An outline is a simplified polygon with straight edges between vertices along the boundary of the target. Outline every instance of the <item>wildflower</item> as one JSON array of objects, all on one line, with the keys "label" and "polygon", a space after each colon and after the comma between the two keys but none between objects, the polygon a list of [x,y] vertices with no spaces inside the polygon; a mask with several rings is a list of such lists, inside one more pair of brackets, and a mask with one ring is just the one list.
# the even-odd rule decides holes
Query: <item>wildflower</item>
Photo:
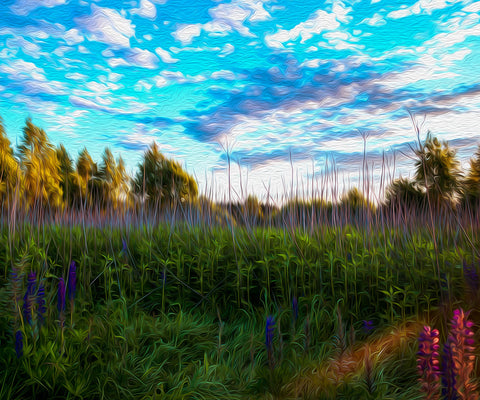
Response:
[{"label": "wildflower", "polygon": [[292,299],[292,308],[294,320],[296,322],[298,318],[298,302],[296,297],[294,296]]},{"label": "wildflower", "polygon": [[479,277],[477,270],[474,265],[474,264],[467,265],[466,261],[464,259],[463,264],[463,268],[464,278],[466,283],[473,293],[477,293],[479,289],[480,280]]},{"label": "wildflower", "polygon": [[58,300],[57,306],[59,313],[61,313],[65,311],[65,294],[66,290],[64,280],[62,276],[59,280],[57,296],[57,302]]},{"label": "wildflower", "polygon": [[69,298],[72,302],[75,296],[76,288],[76,265],[74,261],[72,261],[70,265],[69,272],[68,284],[68,288]]},{"label": "wildflower", "polygon": [[436,329],[431,330],[430,326],[424,326],[419,338],[419,349],[418,353],[417,366],[420,377],[421,387],[422,390],[425,394],[425,398],[431,400],[435,400],[439,399],[439,391],[440,387],[439,378],[440,373],[439,370],[439,331]]},{"label": "wildflower", "polygon": [[28,276],[27,287],[27,289],[24,298],[24,303],[23,308],[24,318],[26,322],[31,323],[32,319],[32,300],[35,288],[36,274],[36,273],[32,271]]},{"label": "wildflower", "polygon": [[45,322],[44,314],[46,313],[45,298],[45,289],[43,284],[40,284],[37,293],[37,297],[36,297],[38,309],[37,307],[37,319],[40,326]]},{"label": "wildflower", "polygon": [[20,358],[23,354],[23,335],[21,331],[19,330],[18,330],[15,335],[15,349],[17,356],[17,358]]},{"label": "wildflower", "polygon": [[275,322],[273,316],[268,316],[267,319],[266,323],[265,336],[265,343],[267,348],[271,348],[273,344],[273,335]]},{"label": "wildflower", "polygon": [[274,328],[275,322],[273,316],[268,316],[267,318],[265,332],[265,343],[267,350],[268,359],[270,368],[273,369],[274,365],[273,354],[273,340]]},{"label": "wildflower", "polygon": [[371,331],[375,329],[374,325],[372,320],[363,320],[362,323],[362,329],[365,334],[369,334]]},{"label": "wildflower", "polygon": [[450,400],[457,400],[456,378],[456,374],[453,362],[451,348],[451,344],[453,340],[452,336],[449,336],[446,342],[443,347],[443,351],[441,369],[442,391],[442,398]]},{"label": "wildflower", "polygon": [[475,400],[479,398],[476,392],[476,385],[472,379],[475,361],[473,332],[471,329],[474,323],[468,320],[468,314],[461,309],[455,309],[453,318],[451,322],[451,327],[449,339],[449,346],[451,353],[452,366],[456,376],[456,390],[461,399],[470,400]]},{"label": "wildflower", "polygon": [[126,256],[128,251],[127,244],[126,240],[123,237],[122,240],[122,254]]}]

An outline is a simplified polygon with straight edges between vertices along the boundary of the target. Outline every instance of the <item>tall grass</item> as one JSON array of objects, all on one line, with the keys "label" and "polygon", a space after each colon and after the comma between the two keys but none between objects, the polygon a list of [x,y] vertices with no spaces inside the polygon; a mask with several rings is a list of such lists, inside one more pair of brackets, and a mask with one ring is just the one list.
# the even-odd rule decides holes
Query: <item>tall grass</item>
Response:
[{"label": "tall grass", "polygon": [[[300,200],[299,192],[284,206],[263,207],[262,215],[239,202],[214,205],[210,202],[180,203],[171,209],[137,208],[118,210],[84,206],[78,209],[25,208],[18,200],[0,216],[0,368],[4,371],[0,399],[45,398],[132,399],[222,398],[241,399],[423,398],[416,368],[417,336],[424,325],[438,326],[440,333],[448,329],[446,317],[459,307],[477,308],[469,317],[478,323],[478,244],[478,223],[474,209],[457,210],[446,208],[433,212],[431,207],[408,209],[399,204],[391,208],[363,206],[353,207],[341,202],[333,187],[335,201],[329,204],[323,188],[317,187],[311,200]],[[365,161],[364,190],[373,191]],[[474,381],[479,369],[471,366]]]}]

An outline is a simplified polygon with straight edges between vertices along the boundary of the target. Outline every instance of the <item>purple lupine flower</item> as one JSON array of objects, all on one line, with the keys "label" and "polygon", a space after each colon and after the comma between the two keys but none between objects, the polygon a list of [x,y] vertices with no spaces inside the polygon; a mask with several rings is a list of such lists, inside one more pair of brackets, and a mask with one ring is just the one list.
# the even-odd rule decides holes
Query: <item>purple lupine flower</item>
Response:
[{"label": "purple lupine flower", "polygon": [[268,316],[267,318],[265,332],[265,342],[267,349],[268,349],[272,348],[273,344],[273,335],[275,322],[273,316]]},{"label": "purple lupine flower", "polygon": [[65,298],[66,290],[64,280],[62,276],[59,280],[58,286],[57,299],[57,306],[59,313],[61,313],[65,311]]},{"label": "purple lupine flower", "polygon": [[23,335],[21,331],[19,330],[18,330],[15,335],[15,349],[17,357],[18,358],[20,358],[23,354]]},{"label": "purple lupine flower", "polygon": [[73,300],[75,296],[76,288],[76,265],[74,261],[72,261],[70,265],[69,271],[68,286],[68,294],[70,301],[74,301]]},{"label": "purple lupine flower", "polygon": [[125,255],[126,257],[128,250],[127,243],[125,239],[123,237],[122,240],[122,251],[123,255]]},{"label": "purple lupine flower", "polygon": [[439,368],[439,332],[436,328],[432,330],[430,326],[425,326],[419,337],[419,347],[417,363],[418,372],[420,376],[421,389],[425,394],[425,398],[431,400],[438,400],[440,395],[439,391],[440,387],[439,379],[440,375]]},{"label": "purple lupine flower", "polygon": [[478,395],[476,392],[476,385],[472,379],[475,363],[473,331],[471,329],[473,326],[473,322],[467,320],[469,312],[465,313],[461,308],[455,310],[451,321],[450,340],[450,349],[453,369],[456,375],[456,389],[457,393],[461,399],[469,400],[478,399]]},{"label": "purple lupine flower", "polygon": [[273,316],[268,316],[267,318],[265,330],[265,343],[267,351],[269,366],[272,370],[274,368],[273,351],[273,340],[274,328],[275,322]]},{"label": "purple lupine flower", "polygon": [[37,319],[40,326],[44,324],[45,320],[45,318],[44,314],[46,313],[45,298],[45,289],[43,284],[40,284],[37,292],[37,296],[36,299],[38,308],[37,309]]},{"label": "purple lupine flower", "polygon": [[299,314],[298,305],[298,301],[296,297],[294,296],[293,295],[292,302],[292,309],[294,321],[296,322],[298,318],[298,312]]},{"label": "purple lupine flower", "polygon": [[31,323],[32,319],[32,300],[35,289],[36,275],[36,273],[32,271],[28,276],[27,285],[27,289],[24,298],[24,303],[23,308],[24,318],[26,322]]},{"label": "purple lupine flower", "polygon": [[362,323],[362,329],[365,334],[369,334],[371,331],[375,329],[374,325],[372,320],[363,320]]},{"label": "purple lupine flower", "polygon": [[476,268],[474,264],[467,264],[465,260],[463,260],[463,268],[464,278],[466,283],[473,293],[477,293],[479,289],[480,283],[480,279]]},{"label": "purple lupine flower", "polygon": [[442,398],[448,400],[458,400],[456,385],[456,373],[453,362],[451,349],[451,345],[453,340],[452,336],[449,336],[446,342],[443,347],[442,361],[441,368],[442,392]]}]

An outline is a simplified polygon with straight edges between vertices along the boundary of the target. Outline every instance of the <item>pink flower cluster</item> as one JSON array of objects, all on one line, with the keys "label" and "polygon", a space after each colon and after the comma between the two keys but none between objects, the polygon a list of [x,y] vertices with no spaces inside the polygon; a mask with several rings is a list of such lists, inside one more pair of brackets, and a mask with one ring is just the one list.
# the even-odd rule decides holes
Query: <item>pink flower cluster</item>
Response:
[{"label": "pink flower cluster", "polygon": [[[428,400],[440,399],[440,387],[443,399],[478,400],[479,396],[476,385],[473,381],[472,377],[475,363],[473,331],[472,332],[473,323],[467,319],[469,314],[460,309],[455,310],[451,324],[450,334],[444,346],[442,361],[440,369],[439,340],[439,331],[428,326],[424,326],[419,338],[419,349],[417,363],[418,371],[420,376],[421,388]],[[440,385],[440,376],[442,381]]]}]

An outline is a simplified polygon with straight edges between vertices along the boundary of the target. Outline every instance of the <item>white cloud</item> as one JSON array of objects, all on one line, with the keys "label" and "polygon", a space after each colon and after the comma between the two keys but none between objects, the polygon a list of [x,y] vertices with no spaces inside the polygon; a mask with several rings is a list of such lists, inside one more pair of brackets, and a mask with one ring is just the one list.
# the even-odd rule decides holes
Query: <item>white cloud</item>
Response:
[{"label": "white cloud", "polygon": [[464,7],[462,11],[467,12],[479,12],[480,10],[480,1],[477,1],[473,3],[465,7]]},{"label": "white cloud", "polygon": [[405,9],[401,9],[390,12],[387,16],[387,18],[396,19],[400,19],[411,15],[412,13],[412,11],[408,8],[403,8]]},{"label": "white cloud", "polygon": [[250,32],[248,28],[243,25],[246,20],[252,15],[252,10],[233,3],[228,3],[226,4],[221,4],[209,10],[209,13],[212,17],[214,22],[227,25],[241,34],[241,35],[249,37],[254,37],[254,35]]},{"label": "white cloud", "polygon": [[378,13],[376,13],[370,18],[366,18],[360,22],[363,23],[364,23],[370,26],[381,26],[386,24],[386,22],[384,18]]},{"label": "white cloud", "polygon": [[18,48],[22,50],[26,54],[33,58],[38,59],[41,55],[46,54],[39,51],[41,50],[40,46],[25,39],[21,35],[16,37],[7,39],[6,42],[7,47],[11,49]]},{"label": "white cloud", "polygon": [[135,33],[135,25],[132,24],[130,20],[121,15],[118,11],[112,9],[99,7],[95,5],[92,5],[93,13],[86,17],[78,18],[76,21],[91,34],[87,37],[91,40],[97,41],[117,47],[130,47],[130,39]]},{"label": "white cloud", "polygon": [[394,11],[390,12],[387,16],[387,18],[400,19],[412,15],[416,15],[426,13],[430,15],[433,11],[443,9],[449,7],[455,3],[463,0],[420,0],[411,6],[406,8],[402,7],[401,9]]},{"label": "white cloud", "polygon": [[142,17],[153,20],[156,18],[156,6],[151,2],[148,0],[141,0],[139,8],[137,8],[130,10],[131,15],[136,14]]},{"label": "white cloud", "polygon": [[235,47],[232,44],[228,43],[222,48],[222,49],[219,55],[220,57],[224,57],[231,54],[235,51]]},{"label": "white cloud", "polygon": [[133,65],[149,69],[153,69],[157,68],[158,64],[158,57],[150,51],[137,48],[133,48],[130,54],[126,56],[127,61],[132,65]]},{"label": "white cloud", "polygon": [[42,7],[46,7],[50,8],[61,5],[66,4],[66,0],[17,0],[10,8],[13,13],[17,15],[23,16],[27,16],[30,12],[38,8]]},{"label": "white cloud", "polygon": [[80,33],[78,29],[73,28],[65,32],[63,36],[63,38],[68,45],[74,45],[80,43],[84,41],[84,38]]},{"label": "white cloud", "polygon": [[175,63],[179,61],[179,59],[172,58],[169,52],[159,47],[155,49],[155,51],[163,62],[166,63]]},{"label": "white cloud", "polygon": [[83,81],[87,79],[88,77],[85,75],[80,73],[76,73],[77,72],[73,73],[68,73],[64,76],[68,79],[76,80],[81,81]]},{"label": "white cloud", "polygon": [[191,43],[194,38],[200,36],[202,27],[202,24],[180,24],[176,31],[173,32],[172,35],[176,40],[181,41],[183,45]]},{"label": "white cloud", "polygon": [[234,0],[229,3],[223,3],[210,9],[209,14],[213,19],[204,24],[179,24],[176,31],[172,33],[175,39],[182,42],[183,45],[191,43],[194,38],[199,36],[203,30],[213,36],[226,36],[229,32],[236,31],[243,36],[248,37],[255,37],[255,35],[244,25],[246,21],[253,23],[270,20],[272,16],[263,8],[263,1],[259,0]]},{"label": "white cloud", "polygon": [[302,43],[316,35],[328,30],[336,30],[340,25],[334,14],[322,10],[318,10],[308,20],[297,25],[293,28],[289,30],[281,29],[275,33],[265,36],[265,42],[269,47],[276,48],[283,48],[285,43],[294,41],[300,38]]},{"label": "white cloud", "polygon": [[107,61],[108,65],[112,68],[115,68],[121,66],[130,66],[132,65],[125,60],[126,59],[120,58],[109,58]]},{"label": "white cloud", "polygon": [[228,70],[218,70],[220,71],[216,71],[211,74],[211,78],[217,80],[222,79],[232,81],[236,79],[236,76],[232,71]]}]

